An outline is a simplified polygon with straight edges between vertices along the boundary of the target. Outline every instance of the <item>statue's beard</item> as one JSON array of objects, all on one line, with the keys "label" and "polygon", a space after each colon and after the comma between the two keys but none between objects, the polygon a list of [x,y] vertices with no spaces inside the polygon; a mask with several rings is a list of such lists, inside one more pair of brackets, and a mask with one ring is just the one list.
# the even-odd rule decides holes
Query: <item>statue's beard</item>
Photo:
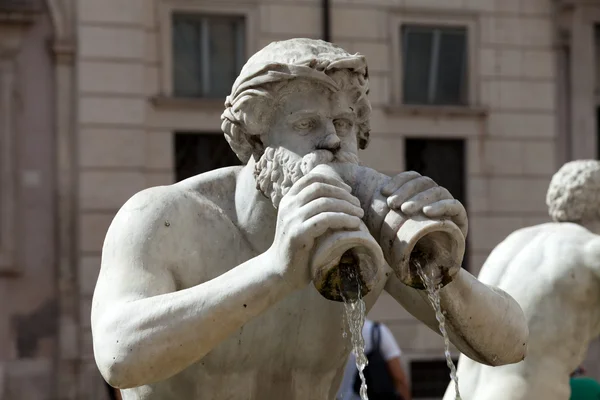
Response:
[{"label": "statue's beard", "polygon": [[335,154],[327,150],[317,150],[301,157],[290,151],[281,147],[274,148],[268,146],[255,166],[255,176],[257,184],[257,188],[266,196],[270,198],[275,208],[277,208],[281,200],[289,190],[295,182],[308,173],[318,165],[336,162],[358,164],[359,160],[355,153],[344,151],[337,151]]}]

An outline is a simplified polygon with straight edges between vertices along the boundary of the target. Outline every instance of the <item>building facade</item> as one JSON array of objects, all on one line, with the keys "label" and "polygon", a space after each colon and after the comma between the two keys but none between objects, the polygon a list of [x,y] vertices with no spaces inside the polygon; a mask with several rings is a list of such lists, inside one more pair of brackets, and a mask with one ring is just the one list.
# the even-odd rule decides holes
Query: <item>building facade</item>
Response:
[{"label": "building facade", "polygon": [[[0,170],[2,178],[0,229],[0,399],[103,399],[106,392],[93,360],[90,326],[91,299],[99,268],[103,238],[116,211],[134,193],[146,187],[167,184],[210,169],[237,163],[220,133],[220,119],[225,96],[247,57],[272,41],[300,37],[321,38],[325,36],[347,50],[367,55],[373,106],[371,144],[360,156],[365,164],[391,175],[410,168],[431,176],[465,203],[471,218],[465,267],[475,275],[492,248],[514,229],[547,221],[545,194],[551,176],[567,159],[598,158],[598,72],[600,1],[552,0],[102,0],[41,0],[29,9],[18,8],[27,1],[0,0]],[[441,339],[384,294],[371,315],[387,324],[397,337],[415,388],[415,399],[435,398],[447,381]],[[590,372],[596,370],[595,346],[590,353]]]},{"label": "building facade", "polygon": [[[69,98],[74,80],[73,34],[74,22],[70,0],[0,0],[0,399],[44,399],[57,398],[64,388],[76,392],[77,377],[73,374],[79,361],[76,349],[77,326],[74,319],[68,320],[67,314],[77,315],[78,292],[65,292],[66,285],[60,284],[59,264],[68,265],[59,259],[65,252],[59,248],[67,242],[58,240],[59,219],[58,206],[66,190],[72,190],[70,184],[59,191],[58,184],[65,181],[57,165],[60,145],[59,136],[72,138],[73,103]],[[65,301],[68,296],[73,299],[70,312]],[[74,380],[57,381],[60,375]],[[71,234],[68,243],[75,239]]]}]

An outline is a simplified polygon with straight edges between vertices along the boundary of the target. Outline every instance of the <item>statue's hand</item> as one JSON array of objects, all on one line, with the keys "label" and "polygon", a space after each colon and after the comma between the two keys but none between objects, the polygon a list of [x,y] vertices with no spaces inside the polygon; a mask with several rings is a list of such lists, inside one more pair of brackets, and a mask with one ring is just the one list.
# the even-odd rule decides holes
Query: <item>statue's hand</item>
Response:
[{"label": "statue's hand", "polygon": [[282,199],[279,205],[275,237],[272,245],[267,252],[287,283],[294,289],[298,289],[308,284],[313,279],[310,275],[310,261],[315,239],[322,235],[329,230],[351,230],[358,229],[364,213],[359,200],[351,194],[351,187],[332,176],[311,172],[297,181]]},{"label": "statue's hand", "polygon": [[381,190],[382,195],[387,196],[387,204],[390,209],[400,211],[408,216],[423,213],[426,217],[434,219],[441,218],[447,218],[454,222],[461,230],[466,238],[468,227],[468,220],[466,211],[463,205],[451,195],[449,191],[445,188],[437,185],[431,178],[423,176],[416,172],[412,171],[408,171],[399,174],[392,178]]}]

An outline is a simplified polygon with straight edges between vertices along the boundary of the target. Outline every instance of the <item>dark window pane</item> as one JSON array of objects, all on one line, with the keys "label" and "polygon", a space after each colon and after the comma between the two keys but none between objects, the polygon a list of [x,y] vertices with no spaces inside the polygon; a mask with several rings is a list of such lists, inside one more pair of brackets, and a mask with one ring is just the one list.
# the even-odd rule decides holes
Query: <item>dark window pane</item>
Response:
[{"label": "dark window pane", "polygon": [[175,133],[175,169],[176,181],[180,181],[204,172],[224,167],[242,164],[232,150],[222,134],[190,133]]},{"label": "dark window pane", "polygon": [[173,14],[173,77],[174,95],[181,97],[196,97],[223,98],[228,95],[245,59],[245,21],[243,17],[179,14]]},{"label": "dark window pane", "polygon": [[233,84],[239,72],[238,51],[244,48],[237,43],[243,40],[243,20],[231,18],[212,18],[210,24],[210,39],[209,43],[210,47],[209,55],[210,75],[209,88],[207,91],[207,97],[225,98],[230,92]]},{"label": "dark window pane", "polygon": [[198,97],[202,95],[201,45],[201,18],[191,18],[188,16],[175,14],[173,20],[173,90],[175,96],[186,97]]},{"label": "dark window pane", "polygon": [[[440,360],[414,361],[410,363],[411,373],[411,381],[412,397],[415,399],[423,399],[442,398],[450,381],[450,373],[445,360]],[[455,364],[458,361],[454,360]]]},{"label": "dark window pane", "polygon": [[[432,178],[437,184],[448,189],[452,196],[458,200],[466,207],[466,184],[465,141],[461,139],[406,139],[405,150],[406,170],[414,170],[425,176]],[[463,268],[468,269],[468,252],[466,249],[463,261]]]},{"label": "dark window pane", "polygon": [[467,80],[467,30],[463,28],[420,26],[410,25],[402,27],[403,53],[403,102],[408,104],[465,105],[468,101]]},{"label": "dark window pane", "polygon": [[465,104],[467,95],[466,64],[467,57],[466,38],[466,31],[462,29],[442,31],[440,37],[438,60],[436,93],[435,100],[435,104]]},{"label": "dark window pane", "polygon": [[428,98],[431,62],[433,34],[431,30],[417,27],[403,27],[403,68],[404,76],[403,80],[404,102],[408,104],[424,104],[428,103]]}]

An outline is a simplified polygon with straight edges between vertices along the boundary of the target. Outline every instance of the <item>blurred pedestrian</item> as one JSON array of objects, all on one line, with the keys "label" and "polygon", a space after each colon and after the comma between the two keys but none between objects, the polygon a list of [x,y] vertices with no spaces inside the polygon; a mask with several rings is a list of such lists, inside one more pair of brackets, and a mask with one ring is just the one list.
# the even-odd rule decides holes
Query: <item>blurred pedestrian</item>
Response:
[{"label": "blurred pedestrian", "polygon": [[[389,328],[383,324],[366,319],[363,328],[362,332],[365,343],[365,350],[369,363],[364,372],[369,400],[411,400],[410,387],[400,359],[401,351]],[[347,363],[343,380],[337,398],[341,400],[360,400],[359,392],[361,383],[357,370],[355,354],[351,353]]]}]

